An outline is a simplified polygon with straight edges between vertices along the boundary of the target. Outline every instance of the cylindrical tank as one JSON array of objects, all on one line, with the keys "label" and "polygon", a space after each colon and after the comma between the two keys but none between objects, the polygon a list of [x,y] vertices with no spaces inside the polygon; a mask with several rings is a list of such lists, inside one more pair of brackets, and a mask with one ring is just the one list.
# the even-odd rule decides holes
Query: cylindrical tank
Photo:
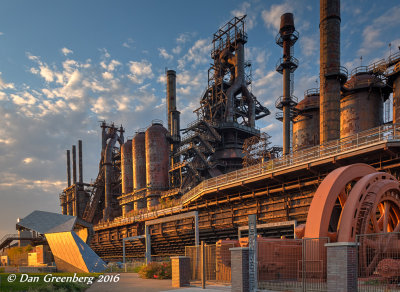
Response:
[{"label": "cylindrical tank", "polygon": [[340,104],[340,139],[368,129],[380,126],[383,122],[383,107],[384,97],[383,90],[385,85],[380,78],[366,72],[361,68],[356,68],[353,72],[352,77],[345,83],[343,93]]},{"label": "cylindrical tank", "polygon": [[152,126],[147,129],[145,134],[146,160],[146,182],[148,190],[147,197],[148,207],[155,205],[159,202],[157,197],[157,201],[149,198],[154,196],[153,192],[155,191],[167,189],[169,185],[168,180],[169,151],[169,145],[166,137],[167,131],[159,121],[153,121]]},{"label": "cylindrical tank", "polygon": [[146,159],[145,132],[138,132],[135,136],[132,141],[132,154],[133,176],[133,186],[134,190],[138,190],[146,187]]},{"label": "cylindrical tank", "polygon": [[293,120],[293,151],[297,151],[300,150],[317,145],[319,145],[320,140],[319,135],[320,120],[319,117],[319,97],[319,89],[310,89],[305,92],[303,101],[302,99],[295,108],[299,113]]},{"label": "cylindrical tank", "polygon": [[[142,189],[146,187],[146,158],[145,135],[145,131],[139,131],[135,136],[132,141],[132,154],[133,176],[133,187],[135,191]],[[146,203],[144,198],[144,200],[134,201],[134,210],[142,209],[146,207]]]},{"label": "cylindrical tank", "polygon": [[128,140],[128,141],[124,143],[121,147],[121,164],[122,186],[122,193],[125,194],[129,193],[133,191],[133,174],[132,153],[132,140]]}]

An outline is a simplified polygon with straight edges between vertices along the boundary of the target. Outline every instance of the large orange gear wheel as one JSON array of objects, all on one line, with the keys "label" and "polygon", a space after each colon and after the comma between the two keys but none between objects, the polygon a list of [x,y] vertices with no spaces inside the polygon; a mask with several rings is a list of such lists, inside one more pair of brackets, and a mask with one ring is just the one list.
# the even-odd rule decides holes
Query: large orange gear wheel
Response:
[{"label": "large orange gear wheel", "polygon": [[360,163],[338,168],[327,175],[318,188],[314,196],[309,209],[305,229],[305,233],[304,237],[309,238],[315,238],[328,237],[328,232],[331,231],[335,232],[337,230],[328,230],[333,221],[336,221],[332,224],[336,227],[340,218],[340,214],[336,214],[333,219],[332,217],[335,206],[338,200],[342,209],[346,203],[348,195],[347,188],[358,180],[366,175],[376,172],[374,168],[366,164],[362,164]]},{"label": "large orange gear wheel", "polygon": [[368,235],[360,237],[361,244],[359,253],[361,270],[367,276],[372,274],[388,250],[400,252],[400,241],[395,233],[388,236],[367,236],[369,235],[393,232],[400,232],[400,182],[392,175],[382,172],[378,172],[373,168],[365,164],[355,164],[336,169],[326,177],[318,188],[311,203],[305,227],[305,238],[314,238],[329,237],[340,242],[355,242],[357,235]]}]

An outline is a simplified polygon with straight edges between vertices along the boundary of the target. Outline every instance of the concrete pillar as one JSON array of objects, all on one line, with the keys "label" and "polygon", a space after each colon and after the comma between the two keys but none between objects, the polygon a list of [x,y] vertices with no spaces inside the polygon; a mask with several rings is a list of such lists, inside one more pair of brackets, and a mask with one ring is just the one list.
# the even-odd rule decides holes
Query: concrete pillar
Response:
[{"label": "concrete pillar", "polygon": [[230,248],[231,254],[231,288],[232,292],[249,292],[249,248],[244,248],[238,247],[236,248]]},{"label": "concrete pillar", "polygon": [[324,245],[327,247],[327,284],[328,292],[355,292],[357,291],[358,265],[358,243],[350,242],[337,242],[335,243],[328,243]]},{"label": "concrete pillar", "polygon": [[172,287],[178,287],[189,286],[190,282],[190,258],[185,256],[173,256],[175,257],[171,257],[172,273]]}]

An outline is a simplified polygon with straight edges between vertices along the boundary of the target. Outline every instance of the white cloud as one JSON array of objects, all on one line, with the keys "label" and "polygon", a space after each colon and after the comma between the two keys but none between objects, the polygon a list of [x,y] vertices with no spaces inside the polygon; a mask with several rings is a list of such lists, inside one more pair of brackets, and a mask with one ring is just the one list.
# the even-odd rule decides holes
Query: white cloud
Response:
[{"label": "white cloud", "polygon": [[10,96],[14,103],[14,104],[19,105],[31,105],[35,104],[37,99],[31,94],[29,92],[25,92],[19,95],[15,94],[11,94]]},{"label": "white cloud", "polygon": [[159,51],[159,56],[160,56],[167,60],[172,60],[173,58],[173,56],[167,53],[167,52],[164,48],[160,48],[158,49]]},{"label": "white cloud", "polygon": [[30,157],[26,157],[28,158],[23,159],[23,161],[25,164],[29,164],[34,160]]},{"label": "white cloud", "polygon": [[269,10],[263,10],[261,14],[264,22],[267,28],[271,30],[275,33],[279,32],[280,24],[280,19],[282,14],[292,11],[293,8],[287,3],[282,3],[284,4],[275,5],[277,4],[271,5],[271,6]]},{"label": "white cloud", "polygon": [[67,54],[72,54],[73,52],[73,51],[65,47],[61,49],[61,51],[64,55],[65,56],[69,55]]},{"label": "white cloud", "polygon": [[246,28],[247,30],[251,30],[256,24],[257,11],[253,11],[250,2],[243,2],[238,9],[233,10],[231,11],[231,15],[236,17],[240,17],[244,15],[247,15],[246,20]]},{"label": "white cloud", "polygon": [[371,24],[364,28],[362,35],[363,35],[363,41],[359,50],[358,51],[359,56],[365,56],[369,54],[375,50],[381,48],[386,45],[383,39],[385,35],[384,31],[390,28],[400,25],[400,5],[391,8],[379,17],[373,20],[372,24]]},{"label": "white cloud", "polygon": [[113,78],[113,74],[109,72],[106,72],[102,73],[103,80],[104,79],[112,79]]},{"label": "white cloud", "polygon": [[131,74],[128,75],[128,78],[134,83],[138,84],[142,84],[145,79],[154,77],[154,75],[152,71],[152,64],[150,63],[146,60],[142,60],[141,62],[130,61],[128,65],[129,65],[129,69],[131,73]]},{"label": "white cloud", "polygon": [[46,81],[47,82],[53,82],[54,78],[54,74],[52,70],[46,66],[40,66],[40,74]]},{"label": "white cloud", "polygon": [[307,36],[302,36],[300,39],[300,46],[302,54],[308,57],[309,56],[315,56],[316,52],[317,51],[319,47],[318,48],[317,36],[309,36],[305,35]]},{"label": "white cloud", "polygon": [[209,39],[198,39],[194,44],[182,58],[178,60],[178,69],[183,70],[188,62],[192,63],[192,67],[195,67],[200,64],[204,64],[208,62],[211,48],[212,47],[211,42]]},{"label": "white cloud", "polygon": [[179,54],[182,50],[183,49],[179,46],[178,46],[174,48],[173,47],[172,52],[175,54]]},{"label": "white cloud", "polygon": [[187,33],[183,33],[181,34],[177,37],[176,42],[179,44],[183,44],[185,43],[190,39],[191,35],[192,34]]},{"label": "white cloud", "polygon": [[14,84],[12,83],[8,83],[3,80],[1,76],[2,73],[0,71],[0,90],[7,89],[14,89]]},{"label": "white cloud", "polygon": [[0,32],[0,36],[3,35],[5,34],[2,32]]},{"label": "white cloud", "polygon": [[131,48],[131,46],[134,42],[132,38],[128,38],[127,41],[123,42],[122,46],[127,48]]}]

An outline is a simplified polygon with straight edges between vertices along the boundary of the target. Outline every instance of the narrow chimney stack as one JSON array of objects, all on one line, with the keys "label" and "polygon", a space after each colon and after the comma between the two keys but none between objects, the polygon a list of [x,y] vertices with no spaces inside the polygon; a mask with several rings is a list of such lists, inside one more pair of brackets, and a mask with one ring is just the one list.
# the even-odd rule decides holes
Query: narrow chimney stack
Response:
[{"label": "narrow chimney stack", "polygon": [[73,184],[76,184],[77,179],[76,166],[76,147],[74,144],[72,147],[72,158],[73,162],[72,160],[73,168]]},{"label": "narrow chimney stack", "polygon": [[343,82],[344,78],[340,65],[340,25],[341,21],[340,12],[340,0],[320,0],[320,126],[320,143],[321,145],[329,141],[340,138],[340,96],[341,82]]},{"label": "narrow chimney stack", "polygon": [[71,173],[70,156],[70,150],[68,150],[66,151],[67,157],[67,179],[68,187],[72,186],[71,185]]},{"label": "narrow chimney stack", "polygon": [[78,143],[79,162],[79,183],[82,184],[83,182],[83,171],[82,154],[82,140],[79,140]]}]

